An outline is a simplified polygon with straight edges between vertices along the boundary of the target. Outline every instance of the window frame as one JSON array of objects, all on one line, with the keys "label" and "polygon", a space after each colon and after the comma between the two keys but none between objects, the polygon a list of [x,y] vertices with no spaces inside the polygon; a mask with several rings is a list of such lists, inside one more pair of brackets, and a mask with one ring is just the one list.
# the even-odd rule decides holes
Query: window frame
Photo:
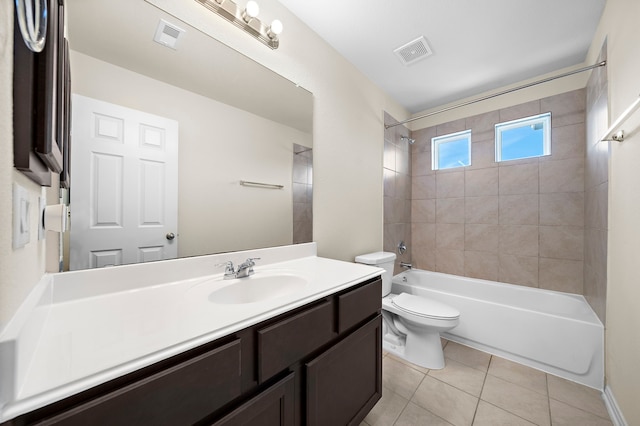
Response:
[{"label": "window frame", "polygon": [[[468,167],[472,165],[471,148],[471,128],[463,131],[448,134],[434,137],[431,140],[431,162],[432,170],[447,170],[462,167]],[[452,167],[442,168],[439,164],[439,145],[461,139],[466,136],[467,141],[467,145],[469,164]]]},{"label": "window frame", "polygon": [[[534,158],[538,158],[551,155],[551,112],[544,113],[505,122],[495,124],[495,159],[496,163],[521,160]],[[507,159],[502,159],[502,132],[505,131],[526,126],[530,126],[539,123],[543,124],[543,153],[540,155],[536,155]]]}]

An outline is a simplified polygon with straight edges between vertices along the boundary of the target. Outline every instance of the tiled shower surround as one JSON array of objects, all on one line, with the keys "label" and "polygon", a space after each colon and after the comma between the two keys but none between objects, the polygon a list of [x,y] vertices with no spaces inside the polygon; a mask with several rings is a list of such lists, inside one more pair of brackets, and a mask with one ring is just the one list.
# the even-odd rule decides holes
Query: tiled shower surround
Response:
[{"label": "tiled shower surround", "polygon": [[[585,90],[581,89],[515,106],[414,131],[411,136],[417,141],[411,147],[411,213],[401,210],[401,201],[395,201],[398,210],[385,207],[385,250],[393,248],[392,241],[398,235],[388,235],[402,228],[398,218],[411,220],[412,262],[416,268],[573,293],[583,294],[585,250]],[[545,157],[495,163],[494,126],[498,123],[544,113],[552,113],[552,155]],[[472,166],[436,171],[431,170],[431,138],[468,129],[472,130]],[[385,195],[387,195],[387,175],[391,174],[386,162],[388,141],[385,141]],[[393,214],[393,221],[386,218]]]},{"label": "tiled shower surround", "polygon": [[[598,140],[605,133],[608,126],[608,88],[606,67],[601,67],[594,70],[587,84],[586,93],[586,113],[587,119],[586,134],[585,193],[585,249],[584,272],[584,295],[602,322],[605,323],[605,313],[607,282],[607,244],[608,222],[608,177],[609,143]],[[606,41],[598,61],[606,60]]]},{"label": "tiled shower surround", "polygon": [[[400,262],[411,262],[412,244],[411,223],[411,145],[406,141],[401,140],[401,137],[410,135],[410,131],[405,126],[396,126],[385,131],[383,172],[384,178],[384,251],[396,253],[397,257],[395,270],[396,274],[402,269],[398,266]],[[403,254],[398,253],[397,248],[400,241],[404,241],[408,250]],[[393,123],[398,122],[385,113],[385,123]]]}]

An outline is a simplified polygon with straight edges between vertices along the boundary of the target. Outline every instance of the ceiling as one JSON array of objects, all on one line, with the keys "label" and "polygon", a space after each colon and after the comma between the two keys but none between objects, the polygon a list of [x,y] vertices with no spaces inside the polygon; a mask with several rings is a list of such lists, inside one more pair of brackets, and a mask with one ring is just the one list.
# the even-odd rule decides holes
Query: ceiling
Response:
[{"label": "ceiling", "polygon": [[[412,113],[441,105],[570,66],[583,63],[604,7],[604,0],[349,0],[278,0],[383,90]],[[403,65],[393,51],[420,36],[425,36],[433,54],[408,66]]]}]

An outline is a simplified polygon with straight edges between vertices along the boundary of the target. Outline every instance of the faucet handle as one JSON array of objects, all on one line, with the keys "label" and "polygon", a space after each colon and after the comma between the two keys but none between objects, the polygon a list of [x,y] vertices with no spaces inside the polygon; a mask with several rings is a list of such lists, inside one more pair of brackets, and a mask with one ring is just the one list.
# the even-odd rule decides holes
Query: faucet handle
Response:
[{"label": "faucet handle", "polygon": [[219,267],[225,266],[225,273],[224,271],[225,276],[231,276],[235,274],[235,272],[234,265],[232,261],[226,261],[228,262],[219,263],[214,266]]},{"label": "faucet handle", "polygon": [[259,260],[262,258],[256,257],[252,258],[247,258],[245,262],[247,264],[250,266],[255,266],[255,260]]}]

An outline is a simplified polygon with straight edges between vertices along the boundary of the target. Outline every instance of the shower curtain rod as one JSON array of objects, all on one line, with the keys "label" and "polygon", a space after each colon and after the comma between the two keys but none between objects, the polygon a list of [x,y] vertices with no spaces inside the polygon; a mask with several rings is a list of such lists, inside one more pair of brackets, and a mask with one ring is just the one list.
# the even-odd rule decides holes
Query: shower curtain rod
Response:
[{"label": "shower curtain rod", "polygon": [[523,85],[479,98],[457,104],[435,111],[416,117],[411,118],[394,124],[385,124],[385,130],[396,126],[401,125],[428,117],[461,107],[469,105],[520,90],[561,78],[576,74],[606,65],[606,61],[602,61],[597,64],[581,68],[568,72]]}]

